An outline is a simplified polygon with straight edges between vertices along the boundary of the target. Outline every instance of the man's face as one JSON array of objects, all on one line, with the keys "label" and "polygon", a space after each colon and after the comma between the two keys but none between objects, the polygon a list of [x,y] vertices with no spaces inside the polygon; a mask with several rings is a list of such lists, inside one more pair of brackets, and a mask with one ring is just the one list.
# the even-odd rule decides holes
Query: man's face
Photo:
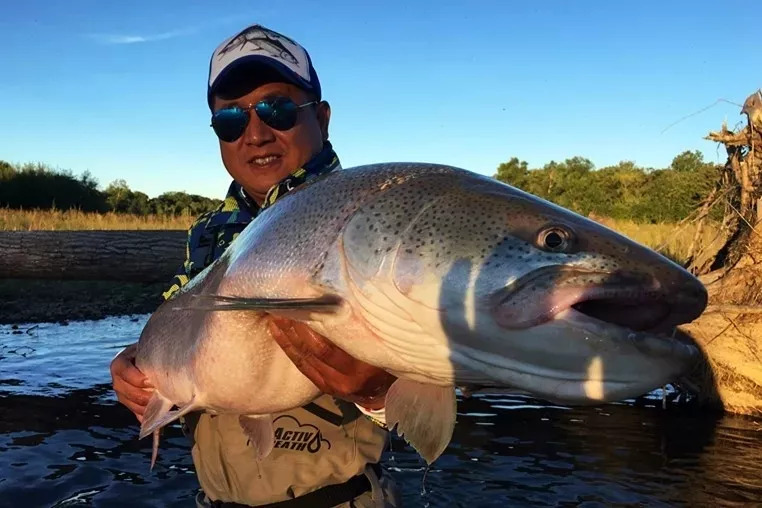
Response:
[{"label": "man's face", "polygon": [[[250,111],[250,119],[245,132],[239,139],[229,143],[220,140],[220,149],[223,162],[228,172],[247,192],[251,197],[261,204],[268,190],[296,169],[302,166],[321,150],[324,142],[328,137],[328,125],[330,117],[330,108],[326,102],[300,109],[295,126],[287,131],[276,130],[263,123],[254,111]],[[234,99],[224,99],[214,96],[213,111],[231,106],[247,107],[261,100],[274,97],[288,97],[298,105],[314,100],[306,92],[293,85],[279,82],[270,82],[259,86],[241,97]]]}]

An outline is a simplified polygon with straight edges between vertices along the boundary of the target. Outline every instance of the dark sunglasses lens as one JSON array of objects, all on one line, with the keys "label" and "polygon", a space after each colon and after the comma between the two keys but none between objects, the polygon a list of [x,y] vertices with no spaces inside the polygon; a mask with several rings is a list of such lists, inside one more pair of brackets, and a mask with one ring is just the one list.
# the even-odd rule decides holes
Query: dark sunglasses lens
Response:
[{"label": "dark sunglasses lens", "polygon": [[245,130],[249,120],[249,116],[248,112],[240,108],[227,108],[216,111],[212,118],[212,126],[219,139],[226,142],[232,142],[241,137]]},{"label": "dark sunglasses lens", "polygon": [[293,128],[296,122],[297,112],[297,106],[291,99],[279,97],[268,101],[262,101],[256,104],[254,109],[260,119],[266,124],[272,128],[278,130],[287,130]]}]

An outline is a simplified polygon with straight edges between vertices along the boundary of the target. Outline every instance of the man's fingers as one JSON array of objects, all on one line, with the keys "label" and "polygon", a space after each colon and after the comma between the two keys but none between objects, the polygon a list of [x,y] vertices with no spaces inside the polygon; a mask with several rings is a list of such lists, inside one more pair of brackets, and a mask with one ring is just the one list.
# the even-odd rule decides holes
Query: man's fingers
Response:
[{"label": "man's fingers", "polygon": [[113,385],[114,390],[117,394],[121,401],[122,398],[132,401],[134,403],[146,406],[151,398],[152,392],[127,383],[120,378],[115,378]]},{"label": "man's fingers", "polygon": [[372,403],[383,406],[383,396],[396,378],[380,369],[356,359],[303,323],[283,318],[272,316],[269,326],[273,338],[299,370],[307,377],[323,392],[357,403]]},{"label": "man's fingers", "polygon": [[311,361],[311,354],[298,339],[294,342],[295,334],[290,325],[291,320],[280,318],[275,318],[268,323],[273,338],[298,369],[322,391],[326,391],[326,387],[325,377],[320,370],[320,366]]},{"label": "man's fingers", "polygon": [[131,385],[138,387],[151,387],[146,377],[133,363],[135,346],[129,346],[115,357],[111,364],[110,368],[113,379],[120,378]]},{"label": "man's fingers", "polygon": [[332,367],[336,372],[348,375],[355,373],[359,361],[338,347],[303,323],[288,320],[284,323],[280,322],[276,323],[278,328],[286,335],[290,347],[299,350],[299,355],[309,358],[313,358]]},{"label": "man's fingers", "polygon": [[273,338],[294,364],[298,367],[302,364],[306,354],[305,349],[301,344],[295,344],[292,339],[293,333],[290,328],[290,320],[278,320],[274,319],[269,322],[269,328]]},{"label": "man's fingers", "polygon": [[336,349],[344,353],[327,339],[313,330],[306,324],[292,321],[290,330],[293,341],[298,345],[300,345],[309,351],[312,356],[325,361],[333,355]]},{"label": "man's fingers", "polygon": [[138,369],[130,364],[128,367],[121,372],[121,377],[128,383],[133,386],[141,388],[148,387],[152,386],[146,381],[148,381],[145,375]]},{"label": "man's fingers", "polygon": [[326,382],[326,377],[324,373],[321,369],[316,367],[309,357],[301,357],[298,363],[292,358],[292,361],[303,374],[316,385],[320,391],[326,393],[330,391],[330,387]]}]

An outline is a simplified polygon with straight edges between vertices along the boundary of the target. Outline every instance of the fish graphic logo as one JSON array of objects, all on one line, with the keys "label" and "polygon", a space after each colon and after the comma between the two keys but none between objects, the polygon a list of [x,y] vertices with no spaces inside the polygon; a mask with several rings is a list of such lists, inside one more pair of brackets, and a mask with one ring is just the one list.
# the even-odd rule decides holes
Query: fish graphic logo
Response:
[{"label": "fish graphic logo", "polygon": [[220,59],[226,54],[235,49],[242,50],[248,44],[253,45],[255,50],[263,51],[274,57],[287,61],[293,64],[298,64],[298,60],[290,50],[284,45],[284,41],[296,46],[294,41],[284,36],[259,25],[255,25],[244,30],[232,38],[218,53],[218,59]]}]

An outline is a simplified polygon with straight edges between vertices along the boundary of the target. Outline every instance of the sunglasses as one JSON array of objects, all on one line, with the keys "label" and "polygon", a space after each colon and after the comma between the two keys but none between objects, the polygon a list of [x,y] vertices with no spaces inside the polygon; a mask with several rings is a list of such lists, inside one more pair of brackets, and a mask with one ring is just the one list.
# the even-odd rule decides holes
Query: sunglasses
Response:
[{"label": "sunglasses", "polygon": [[221,109],[213,113],[211,121],[211,126],[220,140],[227,142],[232,142],[240,138],[245,131],[250,120],[250,110],[254,111],[262,122],[275,130],[284,131],[293,128],[296,123],[298,113],[300,109],[318,103],[313,101],[298,105],[291,99],[287,97],[275,97],[262,100],[247,107],[232,106]]}]

